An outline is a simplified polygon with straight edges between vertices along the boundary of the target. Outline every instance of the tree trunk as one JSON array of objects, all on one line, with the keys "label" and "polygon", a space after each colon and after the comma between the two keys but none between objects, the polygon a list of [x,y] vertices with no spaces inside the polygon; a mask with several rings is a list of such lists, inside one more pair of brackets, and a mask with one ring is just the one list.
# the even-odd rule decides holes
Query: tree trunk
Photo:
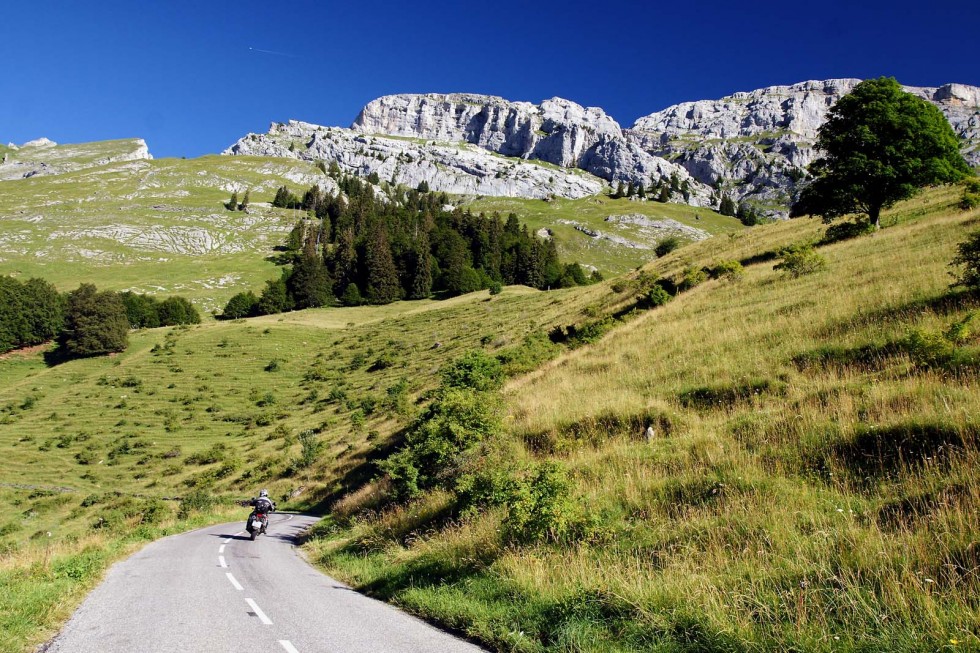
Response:
[{"label": "tree trunk", "polygon": [[880,229],[880,216],[881,206],[874,206],[869,209],[868,213],[870,222],[873,227],[876,231]]}]

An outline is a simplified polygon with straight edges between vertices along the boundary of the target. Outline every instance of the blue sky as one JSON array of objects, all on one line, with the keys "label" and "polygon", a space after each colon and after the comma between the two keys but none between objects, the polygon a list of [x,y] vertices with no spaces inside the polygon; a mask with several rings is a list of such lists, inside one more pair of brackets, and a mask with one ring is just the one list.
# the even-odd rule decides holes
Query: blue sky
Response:
[{"label": "blue sky", "polygon": [[604,109],[625,127],[641,116],[681,101],[718,98],[733,92],[812,79],[893,76],[904,84],[930,86],[951,82],[980,85],[975,32],[980,20],[979,2],[769,2],[765,3],[600,1],[512,2],[271,1],[103,0],[78,1],[4,0],[0,15],[0,141],[19,143],[42,136],[64,143],[128,137],[145,137],[154,156],[196,156],[220,151],[248,132],[265,132],[270,122],[294,118],[322,124],[348,126],[365,103],[387,93],[471,91],[536,102],[556,95]]}]

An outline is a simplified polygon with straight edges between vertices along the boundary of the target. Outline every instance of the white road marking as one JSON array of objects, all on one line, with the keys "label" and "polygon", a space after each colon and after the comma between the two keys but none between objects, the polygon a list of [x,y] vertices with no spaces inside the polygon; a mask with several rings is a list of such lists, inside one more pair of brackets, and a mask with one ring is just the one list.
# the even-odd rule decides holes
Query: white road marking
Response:
[{"label": "white road marking", "polygon": [[243,588],[230,572],[226,572],[227,577],[237,591],[243,591]]},{"label": "white road marking", "polygon": [[258,606],[253,599],[249,598],[244,599],[252,609],[252,610],[264,625],[272,625],[272,622]]},{"label": "white road marking", "polygon": [[219,548],[219,554],[223,554],[226,547],[225,543],[224,545],[223,543]]},{"label": "white road marking", "polygon": [[285,650],[289,653],[299,653],[297,649],[287,640],[279,640],[279,642]]},{"label": "white road marking", "polygon": [[229,567],[228,566],[226,562],[225,557],[222,555],[218,557],[220,567],[225,568]]}]

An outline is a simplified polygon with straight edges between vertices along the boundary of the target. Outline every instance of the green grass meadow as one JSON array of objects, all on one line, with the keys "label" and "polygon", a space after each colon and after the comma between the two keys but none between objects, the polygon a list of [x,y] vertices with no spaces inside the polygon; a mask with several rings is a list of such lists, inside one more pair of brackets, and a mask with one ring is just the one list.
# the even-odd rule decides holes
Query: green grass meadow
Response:
[{"label": "green grass meadow", "polygon": [[[957,207],[961,189],[939,187],[894,208],[876,233],[816,246],[825,269],[797,278],[776,269],[785,246],[822,240],[827,228],[817,220],[800,219],[749,228],[705,209],[603,198],[545,201],[481,198],[472,210],[515,212],[534,229],[551,228],[565,256],[621,275],[591,286],[548,292],[512,287],[439,301],[398,302],[380,307],[324,308],[256,318],[131,332],[125,353],[49,365],[45,346],[0,356],[0,500],[9,507],[0,524],[0,651],[29,651],[52,636],[112,563],[161,535],[247,514],[232,504],[266,486],[281,508],[324,514],[304,549],[312,562],[356,587],[500,651],[980,651],[980,453],[980,298],[950,285],[955,246],[980,227],[980,212]],[[206,310],[278,273],[267,257],[298,216],[261,205],[284,183],[303,190],[320,172],[300,161],[207,156],[196,160],[111,162],[59,175],[0,182],[0,273],[43,277],[68,290],[84,280],[104,287],[186,295]],[[567,527],[561,536],[515,539],[510,505],[468,511],[444,488],[398,502],[378,466],[404,443],[407,426],[426,408],[445,364],[475,349],[494,355],[522,350],[501,393],[502,426],[485,455],[501,469],[560,469],[557,496],[533,498]],[[655,260],[649,250],[607,247],[560,220],[612,232],[604,217],[634,213],[673,219],[716,235]],[[742,277],[709,279],[654,309],[644,299],[651,283],[731,261],[743,263]],[[231,213],[222,206],[233,189],[251,188],[253,211]],[[551,345],[544,337],[574,325],[590,339]]]}]

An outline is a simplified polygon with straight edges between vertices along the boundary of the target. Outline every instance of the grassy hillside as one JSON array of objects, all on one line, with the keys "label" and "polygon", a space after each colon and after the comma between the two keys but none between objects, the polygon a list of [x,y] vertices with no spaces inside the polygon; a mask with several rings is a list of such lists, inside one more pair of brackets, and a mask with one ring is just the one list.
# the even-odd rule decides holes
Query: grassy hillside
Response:
[{"label": "grassy hillside", "polygon": [[[673,232],[661,230],[638,224],[616,221],[620,216],[644,216],[653,221],[672,220],[710,235],[733,233],[745,229],[736,218],[722,216],[713,210],[680,204],[666,204],[653,201],[633,201],[626,199],[612,199],[604,195],[575,200],[567,199],[536,200],[513,198],[480,198],[468,205],[473,211],[498,212],[505,216],[511,212],[515,213],[534,230],[549,229],[556,240],[560,255],[565,259],[595,266],[607,275],[621,274],[655,258],[654,249],[659,242]],[[686,243],[695,240],[692,236],[681,233],[678,237]],[[583,232],[581,227],[599,235],[593,236]]]},{"label": "grassy hillside", "polygon": [[[297,189],[330,182],[314,166],[304,162],[271,158],[210,156],[192,160],[169,159],[117,162],[52,176],[40,176],[0,182],[0,274],[44,277],[62,289],[75,288],[79,281],[89,281],[103,288],[163,294],[181,294],[195,301],[204,313],[221,307],[230,296],[246,288],[259,288],[265,279],[278,275],[274,265],[265,260],[297,220],[297,212],[271,208],[268,203],[283,183]],[[228,212],[223,205],[236,189],[240,195],[251,188],[250,212]]]},{"label": "grassy hillside", "polygon": [[[448,360],[476,347],[497,351],[515,345],[531,330],[545,330],[575,315],[601,287],[545,293],[514,286],[493,297],[484,292],[443,301],[404,302],[381,307],[315,310],[239,321],[133,332],[126,353],[46,367],[41,351],[13,353],[0,359],[0,447],[6,459],[0,498],[17,509],[0,520],[0,593],[12,598],[0,604],[0,627],[17,635],[0,640],[0,651],[20,651],[45,638],[98,578],[109,562],[166,528],[185,528],[204,519],[244,519],[245,512],[230,507],[231,500],[251,496],[264,486],[284,508],[323,510],[327,502],[357,487],[373,474],[371,461],[387,451],[393,433],[417,410],[415,399],[431,387],[433,375]],[[303,438],[312,454],[305,461]]]},{"label": "grassy hillside", "polygon": [[[0,632],[0,651],[25,651],[51,634],[112,561],[160,534],[216,519],[245,518],[230,502],[266,486],[283,507],[331,513],[308,546],[311,558],[357,586],[504,651],[613,650],[967,650],[980,648],[977,433],[980,300],[947,287],[954,246],[980,225],[980,214],[957,209],[958,189],[935,189],[885,215],[882,232],[817,247],[827,268],[796,279],[775,269],[780,248],[824,236],[819,221],[801,220],[750,228],[702,209],[600,198],[563,202],[479,199],[475,210],[515,211],[536,228],[551,227],[571,258],[627,271],[650,257],[648,250],[613,251],[558,219],[636,240],[648,236],[604,217],[639,213],[721,233],[600,285],[546,293],[515,287],[448,300],[306,311],[246,320],[134,332],[124,354],[47,366],[43,348],[0,357],[0,448],[6,458],[0,496],[13,509],[0,519]],[[0,272],[48,278],[66,289],[88,280],[108,288],[181,292],[209,308],[277,273],[264,258],[295,220],[293,213],[256,205],[250,215],[224,211],[231,190],[251,188],[254,203],[285,183],[298,190],[323,177],[298,160],[207,157],[203,159],[112,163],[62,175],[0,182]],[[460,467],[489,499],[476,504],[445,488],[399,503],[377,466],[405,443],[407,429],[432,399],[443,366],[470,350],[508,355],[510,379],[501,394],[502,428]],[[652,281],[733,260],[746,265],[741,280],[709,280],[653,310],[642,300]]]},{"label": "grassy hillside", "polygon": [[[679,273],[689,263],[708,265],[727,259],[753,261],[741,282],[710,281],[680,295],[666,306],[634,315],[594,345],[573,350],[505,387],[506,426],[494,464],[513,473],[512,500],[486,512],[460,512],[452,495],[434,491],[415,503],[378,510],[383,483],[341,501],[311,551],[321,563],[359,587],[504,650],[713,650],[975,650],[980,647],[980,554],[978,455],[980,328],[972,319],[980,300],[949,288],[948,263],[958,242],[980,223],[980,213],[959,211],[951,190],[934,190],[892,212],[880,233],[820,247],[828,266],[821,272],[796,279],[775,270],[769,252],[790,243],[819,238],[825,228],[816,221],[800,220],[758,228],[684,249],[644,270],[654,277]],[[532,542],[515,527],[528,511],[551,529]],[[618,280],[623,307],[630,303],[631,285]],[[939,335],[961,324],[956,346]],[[649,443],[642,434],[649,423],[657,433]]]}]

